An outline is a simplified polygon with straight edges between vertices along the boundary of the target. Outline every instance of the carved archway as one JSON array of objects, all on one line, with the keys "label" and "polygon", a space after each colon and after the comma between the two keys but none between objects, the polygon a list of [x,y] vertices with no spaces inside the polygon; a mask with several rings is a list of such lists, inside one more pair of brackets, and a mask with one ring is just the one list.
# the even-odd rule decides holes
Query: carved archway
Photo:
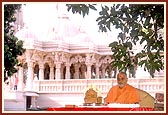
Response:
[{"label": "carved archway", "polygon": [[49,80],[50,76],[50,68],[47,62],[46,64],[45,62],[44,69],[45,67],[44,72],[44,78],[45,80]]},{"label": "carved archway", "polygon": [[34,74],[37,75],[38,80],[39,78],[39,65],[37,63],[34,68]]}]

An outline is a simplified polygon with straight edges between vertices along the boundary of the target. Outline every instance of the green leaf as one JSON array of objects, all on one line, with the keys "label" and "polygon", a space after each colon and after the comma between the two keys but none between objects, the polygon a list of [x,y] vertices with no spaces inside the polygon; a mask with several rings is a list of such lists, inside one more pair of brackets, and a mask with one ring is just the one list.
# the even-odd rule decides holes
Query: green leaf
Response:
[{"label": "green leaf", "polygon": [[145,38],[143,36],[141,40],[140,39],[140,44],[142,44],[145,40]]},{"label": "green leaf", "polygon": [[128,33],[129,32],[129,28],[125,27],[124,28],[124,32]]},{"label": "green leaf", "polygon": [[136,37],[138,35],[138,31],[136,30],[131,30],[131,35],[130,33],[131,37]]},{"label": "green leaf", "polygon": [[121,4],[117,4],[116,7],[117,10]]},{"label": "green leaf", "polygon": [[118,62],[118,67],[119,71],[121,71],[122,65],[122,63],[120,62]]},{"label": "green leaf", "polygon": [[131,51],[132,47],[132,43],[131,42],[128,42],[124,43],[125,47],[128,47]]},{"label": "green leaf", "polygon": [[93,10],[97,11],[97,10],[94,6],[89,4],[89,8],[93,9]]},{"label": "green leaf", "polygon": [[151,18],[152,17],[148,16],[145,21],[144,26],[144,27],[148,26],[151,19]]},{"label": "green leaf", "polygon": [[103,19],[103,16],[99,17],[95,20],[98,21]]},{"label": "green leaf", "polygon": [[66,5],[68,8],[67,7],[68,13],[72,7],[68,5]]},{"label": "green leaf", "polygon": [[98,25],[104,25],[105,24],[105,20],[104,19],[100,21],[99,20]]},{"label": "green leaf", "polygon": [[116,13],[115,8],[111,7],[110,14],[111,12],[111,17],[116,17],[117,15],[117,11]]},{"label": "green leaf", "polygon": [[[73,15],[76,11],[73,7],[72,9]],[[79,13],[80,13],[80,12],[79,11]]]},{"label": "green leaf", "polygon": [[106,12],[107,11],[109,10],[109,7],[105,5]]},{"label": "green leaf", "polygon": [[111,43],[110,42],[109,47],[113,47],[112,48],[117,46],[118,45],[118,41],[117,43],[116,41]]},{"label": "green leaf", "polygon": [[102,6],[102,15],[106,16],[110,16],[109,15],[107,11],[107,9]]},{"label": "green leaf", "polygon": [[111,25],[110,21],[111,20],[107,21],[106,26],[110,31],[111,31],[110,23]]},{"label": "green leaf", "polygon": [[107,32],[107,30],[105,26],[104,26],[102,30],[102,32]]},{"label": "green leaf", "polygon": [[137,64],[140,65],[142,68],[142,65],[146,63],[146,60],[142,60]]},{"label": "green leaf", "polygon": [[84,17],[86,13],[86,8],[84,12],[84,10],[80,10],[82,11],[83,18]]}]

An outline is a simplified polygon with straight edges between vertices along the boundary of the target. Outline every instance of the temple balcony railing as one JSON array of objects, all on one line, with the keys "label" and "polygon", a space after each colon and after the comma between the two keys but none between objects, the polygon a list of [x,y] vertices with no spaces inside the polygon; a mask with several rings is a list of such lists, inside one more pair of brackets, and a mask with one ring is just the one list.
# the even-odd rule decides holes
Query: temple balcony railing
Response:
[{"label": "temple balcony railing", "polygon": [[[33,86],[33,90],[37,91],[39,93],[61,93],[66,92],[64,93],[73,92],[80,92],[82,93],[86,91],[89,86],[94,86],[99,89],[102,93],[107,93],[111,87],[117,84],[117,82],[115,78],[111,78],[113,79],[69,79],[51,80],[38,80],[34,81]],[[153,96],[156,94],[154,93],[163,93],[164,91],[165,85],[164,85],[165,80],[164,77],[158,77],[156,78],[147,78],[145,79],[129,78],[128,83],[133,86],[137,88],[141,89],[148,92],[149,93]]]}]

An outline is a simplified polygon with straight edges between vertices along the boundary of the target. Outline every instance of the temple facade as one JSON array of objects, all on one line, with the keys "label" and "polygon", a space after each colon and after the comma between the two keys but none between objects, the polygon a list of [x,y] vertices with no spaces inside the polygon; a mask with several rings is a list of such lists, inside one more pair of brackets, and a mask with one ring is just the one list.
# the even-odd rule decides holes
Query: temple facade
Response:
[{"label": "temple facade", "polygon": [[[112,60],[112,53],[110,47],[108,47],[109,41],[108,36],[99,36],[95,35],[96,39],[101,39],[108,40],[103,43],[98,42],[93,40],[93,36],[89,36],[86,32],[81,26],[77,24],[73,24],[69,17],[64,13],[58,13],[56,20],[55,25],[53,25],[49,28],[44,40],[38,37],[26,24],[21,30],[16,33],[16,35],[19,39],[24,40],[24,47],[26,51],[24,55],[18,57],[19,61],[23,64],[23,68],[19,67],[20,74],[24,74],[19,76],[24,76],[26,86],[31,89],[32,87],[32,82],[36,75],[38,80],[47,80],[70,79],[92,79],[111,78],[116,76],[116,71],[110,64]],[[57,8],[58,12],[59,12],[58,7]]]}]

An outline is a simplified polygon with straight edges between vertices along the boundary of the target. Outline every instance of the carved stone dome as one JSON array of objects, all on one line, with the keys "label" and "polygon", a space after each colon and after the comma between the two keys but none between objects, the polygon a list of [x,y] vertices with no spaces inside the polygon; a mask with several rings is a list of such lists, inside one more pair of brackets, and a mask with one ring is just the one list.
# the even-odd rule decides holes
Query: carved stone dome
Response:
[{"label": "carved stone dome", "polygon": [[25,27],[24,25],[24,28],[17,32],[15,35],[17,38],[26,42],[27,41],[38,41],[38,37],[37,37],[36,33],[29,28],[28,28],[27,24]]}]

